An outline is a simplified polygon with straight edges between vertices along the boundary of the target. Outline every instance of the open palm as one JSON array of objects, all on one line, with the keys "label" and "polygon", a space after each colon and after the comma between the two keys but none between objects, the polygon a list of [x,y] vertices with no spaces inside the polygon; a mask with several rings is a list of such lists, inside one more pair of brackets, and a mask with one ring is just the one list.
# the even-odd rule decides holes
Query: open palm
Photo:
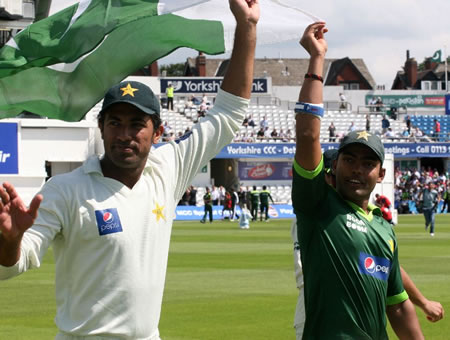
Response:
[{"label": "open palm", "polygon": [[4,183],[2,188],[0,188],[0,230],[3,236],[7,240],[14,240],[20,238],[26,230],[32,226],[37,216],[37,211],[43,198],[41,195],[34,196],[29,208],[27,208],[15,189],[10,183]]}]

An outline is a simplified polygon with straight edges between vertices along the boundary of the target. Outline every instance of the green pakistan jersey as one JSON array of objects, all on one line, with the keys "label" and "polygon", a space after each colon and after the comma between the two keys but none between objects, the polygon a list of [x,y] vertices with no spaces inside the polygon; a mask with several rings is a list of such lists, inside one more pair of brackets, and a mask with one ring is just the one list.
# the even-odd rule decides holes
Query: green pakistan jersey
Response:
[{"label": "green pakistan jersey", "polygon": [[258,205],[259,203],[260,192],[256,190],[253,190],[250,192],[251,202],[253,205]]},{"label": "green pakistan jersey", "polygon": [[203,197],[203,198],[205,205],[212,205],[211,202],[212,204],[212,200],[211,193],[205,193]]},{"label": "green pakistan jersey", "polygon": [[270,192],[266,190],[264,190],[259,193],[259,197],[261,205],[269,205],[269,197],[271,197]]},{"label": "green pakistan jersey", "polygon": [[324,180],[323,159],[315,171],[304,170],[294,161],[292,197],[294,210],[297,217],[297,227],[303,265],[306,315],[303,339],[387,339],[385,310],[387,306],[405,301],[408,297],[403,287],[398,259],[397,243],[393,229],[383,218],[379,208],[371,205],[369,214],[354,204],[345,200],[330,186]]}]

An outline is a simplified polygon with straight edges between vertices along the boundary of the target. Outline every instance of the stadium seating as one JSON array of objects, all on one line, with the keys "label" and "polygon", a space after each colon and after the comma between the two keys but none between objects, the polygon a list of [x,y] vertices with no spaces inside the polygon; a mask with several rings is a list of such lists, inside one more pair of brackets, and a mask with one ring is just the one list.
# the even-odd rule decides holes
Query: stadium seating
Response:
[{"label": "stadium seating", "polygon": [[439,141],[446,141],[450,132],[450,116],[442,115],[414,115],[410,117],[412,126],[416,126],[420,128],[423,132],[430,136],[433,134],[434,120],[438,120],[441,126],[441,137],[439,137]]},{"label": "stadium seating", "polygon": [[[272,138],[256,139],[260,121],[266,118],[271,132],[274,128],[279,132],[291,130],[292,138],[288,141],[295,142],[295,122],[293,110],[284,109],[274,105],[257,105],[251,104],[248,109],[247,115],[251,115],[256,127],[248,127],[242,126],[236,136],[235,142],[252,140],[256,142],[282,142],[282,139]],[[353,112],[341,112],[337,110],[327,110],[322,120],[321,129],[322,142],[329,142],[328,128],[332,121],[336,128],[336,133],[338,137],[346,134],[352,121],[358,131],[366,128],[366,114]],[[175,99],[174,111],[169,111],[163,107],[161,111],[161,120],[167,122],[175,136],[185,131],[187,127],[191,128],[198,120],[197,108],[185,109],[185,99]],[[420,128],[427,136],[433,135],[434,118],[441,123],[441,136],[438,141],[447,141],[450,130],[450,116],[440,115],[427,115],[411,115],[412,126]],[[271,185],[269,188],[275,203],[291,204],[291,185]],[[406,124],[402,117],[397,120],[389,120],[397,142],[407,142],[412,141],[407,137],[401,137],[403,132],[406,128]],[[372,132],[381,135],[382,131],[381,125],[382,113],[376,112],[370,112],[370,126]],[[86,119],[95,120],[101,108],[101,101],[86,115]],[[206,190],[200,186],[197,192],[197,205],[203,206],[203,196]],[[385,142],[393,141],[389,138],[383,138]]]},{"label": "stadium seating", "polygon": [[[270,132],[275,128],[278,133],[282,130],[286,133],[289,129],[291,134],[290,142],[294,142],[295,138],[295,122],[293,110],[283,109],[274,105],[255,105],[253,104],[249,106],[247,115],[251,115],[256,127],[249,127],[242,126],[236,137],[235,142],[243,141],[246,142],[252,141],[257,142],[281,142],[287,140],[280,138],[256,138],[256,134],[260,128],[259,123],[265,116],[268,123]],[[366,123],[366,115],[362,113],[348,112],[341,112],[337,110],[327,110],[324,115],[321,126],[321,130],[322,142],[328,142],[328,127],[332,121],[336,128],[336,134],[338,137],[346,134],[352,121],[358,130],[365,129]],[[162,122],[167,121],[175,136],[185,131],[187,127],[191,128],[198,120],[197,106],[185,110],[185,100],[176,98],[174,104],[174,111],[169,111],[165,108],[162,108],[161,115]],[[426,135],[431,136],[433,132],[434,119],[437,119],[441,125],[441,134],[440,141],[446,141],[450,131],[450,117],[443,115],[412,115],[411,118],[412,125],[420,128]],[[407,128],[403,119],[390,120],[390,124],[397,141],[402,142],[409,142],[408,138],[402,136],[403,131]],[[370,115],[370,121],[371,131],[379,135],[382,134],[381,122],[382,114],[374,111]],[[86,119],[90,120],[95,119],[101,107],[101,101],[87,114]],[[385,138],[384,141],[391,141]]]}]

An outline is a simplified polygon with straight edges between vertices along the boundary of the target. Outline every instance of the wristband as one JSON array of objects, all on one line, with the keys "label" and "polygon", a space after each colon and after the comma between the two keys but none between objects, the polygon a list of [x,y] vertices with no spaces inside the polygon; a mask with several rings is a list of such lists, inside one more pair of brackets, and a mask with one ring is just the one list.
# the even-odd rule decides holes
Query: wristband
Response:
[{"label": "wristband", "polygon": [[305,79],[308,79],[309,78],[321,81],[323,84],[323,78],[320,76],[316,74],[312,73],[306,73],[305,75]]},{"label": "wristband", "polygon": [[312,104],[301,102],[297,102],[294,109],[295,114],[310,114],[315,116],[319,118],[320,119],[322,118],[324,114],[324,110],[322,106],[322,104]]},{"label": "wristband", "polygon": [[323,77],[320,76],[316,74],[310,73],[306,73],[304,77],[305,77],[305,79],[309,78],[321,81],[323,84]]}]

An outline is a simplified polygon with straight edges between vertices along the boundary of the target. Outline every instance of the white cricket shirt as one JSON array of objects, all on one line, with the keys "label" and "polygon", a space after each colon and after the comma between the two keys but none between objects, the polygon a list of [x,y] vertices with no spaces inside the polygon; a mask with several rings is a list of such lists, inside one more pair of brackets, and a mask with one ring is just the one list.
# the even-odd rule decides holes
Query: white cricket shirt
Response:
[{"label": "white cricket shirt", "polygon": [[0,279],[5,279],[39,266],[48,246],[53,245],[55,260],[56,280],[55,284],[57,311],[55,322],[62,334],[72,336],[98,335],[102,339],[155,339],[159,337],[158,329],[166,271],[171,231],[176,205],[198,171],[224,147],[231,142],[242,123],[249,101],[220,90],[216,98],[215,105],[201,122],[193,127],[191,136],[177,143],[171,142],[151,151],[144,171],[140,179],[132,189],[117,181],[103,176],[98,157],[91,157],[79,168],[72,172],[54,177],[44,185],[41,192],[44,196],[35,225],[25,233],[22,243],[20,260],[14,267],[0,267]]}]

